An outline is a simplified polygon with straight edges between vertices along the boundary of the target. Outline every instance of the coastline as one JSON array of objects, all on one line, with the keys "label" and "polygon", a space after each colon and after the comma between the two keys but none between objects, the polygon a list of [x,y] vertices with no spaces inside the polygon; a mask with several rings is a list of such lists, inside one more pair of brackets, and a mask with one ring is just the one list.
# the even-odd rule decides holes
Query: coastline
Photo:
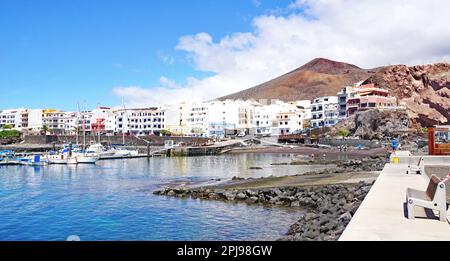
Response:
[{"label": "coastline", "polygon": [[[236,177],[231,180],[221,181],[210,181],[205,184],[167,184],[164,188],[154,191],[153,195],[173,197],[184,199],[188,198],[204,200],[218,200],[228,202],[244,202],[248,204],[253,204],[277,207],[282,206],[302,210],[298,221],[290,226],[284,237],[278,240],[299,241],[297,240],[337,241],[367,194],[380,173],[379,166],[387,160],[381,156],[375,156],[361,160],[352,160],[344,161],[334,168],[311,172],[299,175],[290,176],[241,179]],[[373,168],[368,172],[366,168]]]},{"label": "coastline", "polygon": [[317,156],[322,156],[324,153],[328,156],[332,156],[347,155],[351,157],[364,157],[376,155],[386,155],[387,150],[384,148],[367,149],[359,150],[350,148],[348,151],[339,151],[336,147],[328,148],[318,148],[305,146],[293,147],[283,147],[263,146],[265,147],[257,146],[246,148],[234,148],[227,153],[233,154],[240,153],[281,153],[288,154],[309,155],[314,154]]}]

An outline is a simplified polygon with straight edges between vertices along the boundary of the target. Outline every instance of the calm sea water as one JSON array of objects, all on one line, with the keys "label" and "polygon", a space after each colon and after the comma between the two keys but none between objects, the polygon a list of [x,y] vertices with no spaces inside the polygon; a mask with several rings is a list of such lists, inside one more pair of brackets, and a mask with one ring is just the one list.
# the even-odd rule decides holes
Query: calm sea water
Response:
[{"label": "calm sea water", "polygon": [[[212,201],[187,200],[154,196],[151,192],[164,184],[186,180],[191,181],[205,181],[218,178],[223,179],[230,178],[234,176],[249,177],[296,174],[309,170],[310,167],[290,166],[270,166],[271,163],[286,162],[293,156],[287,155],[259,154],[242,154],[213,157],[144,159],[102,161],[95,165],[33,167],[21,166],[0,167],[0,240],[64,240],[71,235],[77,235],[83,240],[274,240],[283,235],[291,224],[300,216],[300,212],[282,208],[272,208]],[[256,166],[263,167],[263,170],[248,170]]]}]

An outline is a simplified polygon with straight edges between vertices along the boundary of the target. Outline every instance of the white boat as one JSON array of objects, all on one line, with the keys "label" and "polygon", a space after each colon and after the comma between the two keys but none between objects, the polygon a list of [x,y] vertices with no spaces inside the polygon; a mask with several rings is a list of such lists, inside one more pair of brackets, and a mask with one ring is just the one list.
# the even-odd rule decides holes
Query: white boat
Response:
[{"label": "white boat", "polygon": [[70,154],[70,150],[66,145],[66,147],[58,152],[52,152],[46,156],[46,159],[49,164],[76,164],[77,162],[75,157],[73,156],[69,156]]},{"label": "white boat", "polygon": [[57,154],[55,155],[49,155],[47,156],[47,160],[49,164],[67,164],[68,162],[68,156],[64,154]]},{"label": "white boat", "polygon": [[88,147],[86,151],[89,153],[93,153],[98,154],[100,158],[104,158],[114,156],[116,155],[116,150],[112,149],[107,149],[101,144],[97,143],[89,146]]},{"label": "white boat", "polygon": [[76,158],[78,164],[95,164],[100,158],[100,157],[94,154],[93,155],[89,155],[89,153],[84,154],[86,155],[77,155]]},{"label": "white boat", "polygon": [[75,150],[72,154],[76,159],[77,163],[82,164],[95,164],[100,158],[99,154],[95,153],[91,151]]},{"label": "white boat", "polygon": [[32,155],[34,156],[30,156],[22,158],[17,158],[18,163],[22,165],[31,166],[44,166],[48,165],[48,162],[42,159],[40,155]]},{"label": "white boat", "polygon": [[120,148],[119,149],[115,149],[115,156],[123,157],[132,156],[138,156],[139,153],[138,150],[131,150]]},{"label": "white boat", "polygon": [[75,164],[79,164],[78,163],[77,157],[71,156],[73,157],[69,157],[67,163],[67,164],[71,165]]}]

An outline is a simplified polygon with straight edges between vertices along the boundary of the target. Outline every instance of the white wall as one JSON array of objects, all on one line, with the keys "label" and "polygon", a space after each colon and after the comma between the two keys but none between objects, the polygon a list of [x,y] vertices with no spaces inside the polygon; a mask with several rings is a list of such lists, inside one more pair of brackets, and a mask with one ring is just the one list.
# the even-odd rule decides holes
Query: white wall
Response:
[{"label": "white wall", "polygon": [[43,110],[41,109],[32,109],[28,110],[28,128],[34,131],[38,131],[42,130],[43,124],[42,114]]}]

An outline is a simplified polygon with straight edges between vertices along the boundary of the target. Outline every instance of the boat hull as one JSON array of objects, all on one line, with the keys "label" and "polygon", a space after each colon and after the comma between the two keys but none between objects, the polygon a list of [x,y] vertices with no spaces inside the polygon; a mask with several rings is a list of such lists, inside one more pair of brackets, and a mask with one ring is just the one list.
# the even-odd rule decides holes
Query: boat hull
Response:
[{"label": "boat hull", "polygon": [[77,156],[76,159],[77,159],[77,163],[80,164],[96,164],[96,163],[99,159],[99,157],[87,156]]},{"label": "boat hull", "polygon": [[64,164],[68,164],[68,159],[50,159],[48,160],[49,164],[57,164],[59,165]]}]

